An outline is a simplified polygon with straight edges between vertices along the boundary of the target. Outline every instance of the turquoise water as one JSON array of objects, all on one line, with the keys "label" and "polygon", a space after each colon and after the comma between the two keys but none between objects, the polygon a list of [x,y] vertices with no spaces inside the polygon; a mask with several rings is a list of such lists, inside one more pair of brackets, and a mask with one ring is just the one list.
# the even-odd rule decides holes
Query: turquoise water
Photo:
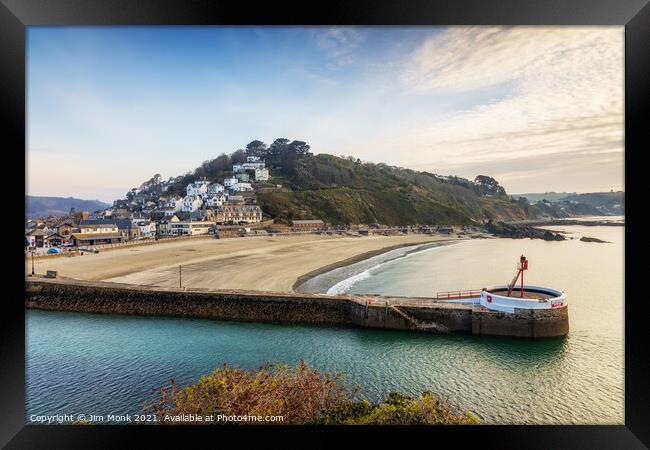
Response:
[{"label": "turquoise water", "polygon": [[576,240],[553,242],[525,240],[475,240],[408,255],[370,270],[370,275],[351,286],[351,291],[430,296],[432,291],[450,288],[471,288],[508,281],[520,252],[531,260],[528,281],[566,290],[569,294],[571,333],[565,338],[538,341],[464,336],[438,336],[406,332],[230,322],[37,311],[27,311],[27,419],[32,414],[132,414],[141,412],[143,402],[153,396],[152,389],[174,378],[181,384],[192,382],[225,362],[252,370],[265,362],[297,363],[301,359],[322,370],[344,372],[348,383],[361,386],[363,395],[372,400],[384,399],[391,390],[415,395],[427,390],[443,395],[457,408],[476,412],[486,423],[546,423],[623,424],[623,229],[614,227],[568,227],[578,239],[582,234],[608,240],[611,244],[583,243]]}]

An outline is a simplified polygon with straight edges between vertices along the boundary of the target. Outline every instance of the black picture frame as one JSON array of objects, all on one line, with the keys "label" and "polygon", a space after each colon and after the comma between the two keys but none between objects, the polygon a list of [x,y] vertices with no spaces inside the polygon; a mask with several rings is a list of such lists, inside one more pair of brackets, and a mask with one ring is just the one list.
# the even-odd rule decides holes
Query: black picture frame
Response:
[{"label": "black picture frame", "polygon": [[[454,446],[473,440],[483,447],[548,449],[553,448],[646,448],[650,443],[649,349],[642,333],[648,323],[650,312],[640,284],[642,265],[641,206],[644,180],[642,158],[648,147],[647,119],[650,115],[650,6],[647,0],[566,0],[534,1],[510,0],[492,1],[468,0],[443,1],[411,0],[405,3],[386,0],[359,0],[291,3],[265,2],[254,3],[217,0],[0,0],[0,108],[2,112],[4,155],[15,155],[17,167],[26,167],[20,151],[25,149],[26,100],[25,63],[26,27],[48,25],[204,25],[212,24],[351,25],[625,25],[625,182],[626,200],[625,260],[626,264],[625,307],[625,426],[513,426],[373,428],[348,427],[308,428],[312,440],[322,445],[330,439],[332,444],[357,434],[376,434],[381,440],[392,437],[409,445],[430,440],[431,445],[440,445],[440,437],[451,438]],[[4,297],[0,373],[0,444],[12,448],[113,447],[127,445],[133,438],[145,436],[149,439],[167,433],[168,427],[111,426],[101,427],[25,425],[25,358],[24,273],[19,273],[20,262],[14,261],[5,272],[6,285],[14,289]],[[261,434],[270,440],[270,431],[295,433],[295,427],[269,428],[252,433],[249,427],[220,427],[216,430],[203,427],[173,427],[183,440],[215,431],[244,437]],[[24,229],[23,217],[15,211],[23,211],[24,201],[9,181],[12,203],[6,213],[5,222]],[[23,249],[19,249],[20,234],[13,235],[13,226],[10,241],[17,248],[10,250],[25,263]],[[5,174],[19,169],[7,164]]]}]

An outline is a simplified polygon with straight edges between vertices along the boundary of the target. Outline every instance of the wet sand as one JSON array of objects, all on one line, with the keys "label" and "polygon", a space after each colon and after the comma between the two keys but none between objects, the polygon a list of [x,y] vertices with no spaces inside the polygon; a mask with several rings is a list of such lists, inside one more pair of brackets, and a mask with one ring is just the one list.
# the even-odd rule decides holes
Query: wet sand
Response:
[{"label": "wet sand", "polygon": [[[212,289],[241,289],[285,292],[292,291],[298,280],[387,251],[394,248],[431,242],[449,240],[448,236],[411,235],[401,236],[377,236],[359,237],[316,235],[266,237],[268,236],[226,239],[201,239],[162,243],[154,245],[114,250],[74,257],[45,259],[36,262],[36,272],[42,274],[49,270],[56,270],[59,276],[94,281],[108,281],[132,284],[171,287],[179,286],[179,265],[183,286]],[[26,260],[26,273],[32,270]]]}]

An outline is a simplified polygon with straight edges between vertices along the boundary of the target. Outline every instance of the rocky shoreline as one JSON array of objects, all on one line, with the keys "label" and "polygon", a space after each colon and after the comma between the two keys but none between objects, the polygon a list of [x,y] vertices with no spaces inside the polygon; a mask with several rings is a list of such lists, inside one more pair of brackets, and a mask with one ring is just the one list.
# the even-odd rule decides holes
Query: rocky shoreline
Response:
[{"label": "rocky shoreline", "polygon": [[608,243],[610,242],[606,241],[596,238],[584,236],[580,238],[581,243],[582,242],[587,242],[604,243]]},{"label": "rocky shoreline", "polygon": [[542,239],[548,241],[561,241],[566,239],[561,233],[534,227],[529,225],[507,223],[503,222],[496,222],[489,221],[485,226],[486,231],[494,235],[499,237],[519,239],[527,238],[534,239]]}]

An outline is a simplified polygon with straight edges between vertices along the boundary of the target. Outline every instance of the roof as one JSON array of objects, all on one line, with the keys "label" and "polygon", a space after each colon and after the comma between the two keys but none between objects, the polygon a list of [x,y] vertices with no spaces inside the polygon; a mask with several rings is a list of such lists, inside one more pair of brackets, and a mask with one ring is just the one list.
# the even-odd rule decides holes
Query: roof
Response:
[{"label": "roof", "polygon": [[118,228],[119,229],[128,229],[132,228],[132,223],[130,219],[114,219],[110,221],[115,224]]},{"label": "roof", "polygon": [[46,236],[47,234],[46,232],[41,229],[35,229],[26,234],[28,234],[32,236]]},{"label": "roof", "polygon": [[64,237],[57,233],[53,233],[45,237],[45,239],[54,239],[58,238],[63,239],[63,238]]},{"label": "roof", "polygon": [[323,224],[325,223],[321,220],[293,220],[292,222],[294,225],[299,224]]},{"label": "roof", "polygon": [[100,239],[119,238],[121,234],[117,233],[104,233],[100,234],[92,233],[77,233],[72,235],[76,240],[93,240]]},{"label": "roof", "polygon": [[85,219],[80,222],[80,227],[86,226],[101,225],[108,225],[112,224],[115,225],[117,220],[113,219],[108,220],[104,219]]},{"label": "roof", "polygon": [[190,217],[189,215],[190,220],[194,220],[201,219],[205,216],[201,210],[197,210],[195,211],[190,213]]}]

